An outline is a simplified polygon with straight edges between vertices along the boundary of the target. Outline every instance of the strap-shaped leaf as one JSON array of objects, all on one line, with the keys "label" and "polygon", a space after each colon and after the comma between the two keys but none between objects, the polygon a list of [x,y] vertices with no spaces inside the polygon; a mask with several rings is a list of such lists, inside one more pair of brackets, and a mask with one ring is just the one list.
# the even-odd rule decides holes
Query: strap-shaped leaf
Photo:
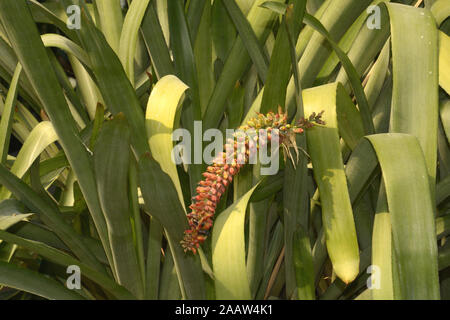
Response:
[{"label": "strap-shaped leaf", "polygon": [[[58,137],[51,122],[47,121],[42,121],[34,128],[24,143],[10,171],[21,179],[35,160],[48,146],[58,140]],[[7,199],[12,193],[3,187],[2,187],[0,194],[0,199]]]},{"label": "strap-shaped leaf", "polygon": [[13,118],[15,111],[15,107],[18,91],[18,85],[20,77],[22,71],[22,67],[19,62],[16,67],[6,99],[5,103],[3,107],[1,120],[0,125],[0,163],[4,164],[6,160],[10,141]]},{"label": "strap-shaped leaf", "polygon": [[394,295],[396,299],[439,299],[439,287],[436,236],[433,205],[429,183],[426,164],[423,153],[417,139],[411,135],[390,133],[368,136],[367,139],[372,143],[381,166],[386,191],[387,201],[391,218],[392,228],[393,252],[395,256],[395,265],[398,272],[394,271]]},{"label": "strap-shaped leaf", "polygon": [[109,239],[114,263],[115,272],[118,282],[132,292],[136,297],[143,297],[144,293],[143,280],[143,276],[138,266],[137,253],[133,239],[133,233],[131,223],[131,210],[129,206],[128,189],[128,173],[130,158],[130,134],[127,122],[123,114],[119,113],[114,119],[103,124],[96,143],[94,153],[94,165],[99,196],[101,206],[107,223]]},{"label": "strap-shaped leaf", "polygon": [[177,202],[177,192],[173,182],[169,175],[162,170],[160,164],[148,154],[147,154],[139,160],[139,184],[141,188],[146,207],[149,213],[159,221],[165,230],[173,257],[182,294],[183,297],[189,299],[205,299],[205,291],[203,275],[199,259],[190,254],[184,253],[180,243],[183,238],[184,230],[188,228],[187,218],[184,210],[179,200]]},{"label": "strap-shaped leaf", "polygon": [[35,294],[36,295],[49,299],[58,300],[82,300],[84,298],[74,291],[66,288],[60,283],[53,279],[46,277],[43,275],[25,268],[20,268],[12,264],[0,261],[0,284]]},{"label": "strap-shaped leaf", "polygon": [[373,283],[371,284],[375,286],[380,285],[372,290],[372,296],[374,300],[391,300],[394,298],[392,274],[392,232],[391,219],[386,198],[386,192],[383,184],[380,189],[373,229],[372,240],[372,271],[371,269]]},{"label": "strap-shaped leaf", "polygon": [[337,276],[347,283],[353,281],[359,272],[359,251],[352,208],[345,175],[339,140],[337,108],[337,84],[330,84],[302,91],[306,115],[315,112],[325,111],[323,116],[326,126],[312,128],[306,132],[309,153],[310,153],[314,174],[318,187],[322,211],[322,219],[326,237],[327,250]]},{"label": "strap-shaped leaf", "polygon": [[184,206],[183,196],[175,163],[172,156],[173,148],[174,143],[172,137],[173,130],[179,126],[179,122],[180,116],[179,109],[183,100],[185,91],[189,88],[183,82],[173,75],[169,75],[160,79],[152,90],[147,106],[146,117],[146,126],[150,149],[155,160],[160,164],[163,171],[169,175],[177,191],[180,202]]},{"label": "strap-shaped leaf", "polygon": [[144,15],[150,0],[144,0],[142,1],[136,1],[131,3],[123,24],[123,27],[120,39],[119,56],[126,72],[132,84],[134,84],[134,62],[136,50],[138,35],[140,26],[142,22]]},{"label": "strap-shaped leaf", "polygon": [[216,299],[250,299],[251,297],[249,282],[247,275],[245,253],[245,237],[244,233],[245,229],[245,215],[248,202],[256,186],[255,186],[237,201],[220,214],[215,222],[212,234],[212,257],[215,280]]},{"label": "strap-shaped leaf", "polygon": [[[436,172],[437,150],[438,89],[438,33],[434,19],[429,10],[394,3],[386,4],[390,18],[393,67],[393,88],[390,132],[408,133],[417,137],[423,150],[430,179],[430,184],[434,187]],[[407,38],[404,34],[404,30],[409,30]]]}]

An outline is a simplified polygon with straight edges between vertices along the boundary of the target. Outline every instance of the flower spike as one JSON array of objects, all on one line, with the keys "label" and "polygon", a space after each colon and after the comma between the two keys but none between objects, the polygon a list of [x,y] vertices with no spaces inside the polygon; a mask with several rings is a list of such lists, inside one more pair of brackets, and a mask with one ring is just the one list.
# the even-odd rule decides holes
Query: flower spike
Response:
[{"label": "flower spike", "polygon": [[[277,132],[279,137],[279,141],[292,159],[289,149],[293,144],[294,138],[296,134],[302,134],[307,129],[312,127],[317,124],[321,125],[325,124],[322,118],[323,111],[318,114],[312,113],[307,119],[303,118],[292,125],[287,123],[287,114],[278,106],[278,113],[270,112],[265,115],[261,113],[257,113],[257,117],[250,119],[246,125],[240,127],[230,140],[225,145],[225,151],[220,153],[203,174],[203,178],[196,189],[197,195],[192,198],[191,211],[187,216],[189,223],[189,229],[185,230],[183,239],[181,244],[185,252],[190,251],[196,254],[200,246],[207,238],[213,225],[213,218],[218,204],[227,187],[233,180],[240,170],[259,149],[259,147],[267,144],[271,142],[273,133]],[[242,136],[242,131],[248,131],[253,130],[256,132],[267,130],[267,136],[261,137],[256,135],[249,140],[249,135]],[[243,144],[246,148],[241,148]]]}]

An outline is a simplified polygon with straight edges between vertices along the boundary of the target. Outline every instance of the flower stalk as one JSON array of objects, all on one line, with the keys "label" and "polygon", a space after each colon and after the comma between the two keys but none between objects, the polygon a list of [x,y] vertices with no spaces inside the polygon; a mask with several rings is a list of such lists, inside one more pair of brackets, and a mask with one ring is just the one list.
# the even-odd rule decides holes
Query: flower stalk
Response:
[{"label": "flower stalk", "polygon": [[[258,116],[249,120],[246,125],[242,126],[233,135],[233,139],[228,139],[225,145],[225,152],[220,152],[214,160],[212,165],[207,167],[206,171],[196,190],[197,195],[192,198],[192,203],[189,208],[193,211],[187,215],[189,223],[189,229],[185,230],[184,235],[184,239],[180,242],[185,252],[190,251],[196,254],[199,247],[207,238],[213,223],[213,218],[218,204],[227,187],[231,184],[234,178],[245,164],[249,163],[249,159],[256,154],[260,147],[268,145],[273,139],[274,135],[277,135],[280,144],[286,149],[290,147],[296,147],[295,142],[295,134],[301,134],[307,129],[317,125],[323,125],[324,123],[321,118],[323,112],[318,114],[314,113],[307,119],[303,118],[292,125],[287,123],[287,114],[279,108],[278,113],[270,112],[265,115],[258,112]],[[249,135],[242,132],[257,131],[260,135]]]}]

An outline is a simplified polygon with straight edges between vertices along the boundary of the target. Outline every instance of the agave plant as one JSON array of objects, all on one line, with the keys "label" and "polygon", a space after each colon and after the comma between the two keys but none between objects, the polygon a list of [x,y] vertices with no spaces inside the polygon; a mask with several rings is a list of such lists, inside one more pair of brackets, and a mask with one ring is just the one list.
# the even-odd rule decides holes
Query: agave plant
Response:
[{"label": "agave plant", "polygon": [[[0,0],[0,299],[14,299],[446,299],[450,298],[450,247],[447,240],[450,229],[450,21],[449,0],[184,0],[44,0]],[[212,164],[204,161],[208,128],[225,134],[230,129],[268,129],[266,139],[242,138],[243,156],[239,164],[239,134],[221,142],[225,151],[216,155]],[[275,174],[263,175],[264,163],[248,164],[252,147],[275,145],[274,132],[281,143],[271,155],[281,164]],[[174,159],[176,129],[187,131],[183,159],[192,154],[191,161],[177,164]]]}]

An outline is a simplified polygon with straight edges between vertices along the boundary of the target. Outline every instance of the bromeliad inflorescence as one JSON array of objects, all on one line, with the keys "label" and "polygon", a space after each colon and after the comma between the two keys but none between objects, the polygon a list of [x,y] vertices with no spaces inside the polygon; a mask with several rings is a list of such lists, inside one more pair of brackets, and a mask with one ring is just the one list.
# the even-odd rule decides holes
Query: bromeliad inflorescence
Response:
[{"label": "bromeliad inflorescence", "polygon": [[[312,113],[308,119],[302,118],[293,125],[287,123],[287,115],[279,108],[278,113],[270,112],[267,115],[261,114],[247,122],[247,125],[240,127],[238,131],[233,135],[233,139],[229,139],[225,147],[225,152],[220,152],[214,160],[212,165],[203,174],[204,179],[200,182],[196,190],[197,194],[193,199],[190,209],[193,210],[188,214],[189,228],[184,233],[184,238],[181,242],[182,246],[186,252],[191,251],[195,254],[200,245],[205,241],[213,224],[213,218],[218,204],[227,187],[233,180],[243,166],[249,162],[249,160],[261,146],[265,146],[272,141],[274,136],[278,137],[278,142],[282,145],[289,157],[292,158],[288,148],[292,147],[297,148],[295,141],[295,135],[303,133],[305,129],[310,128],[315,125],[323,125],[324,123],[321,118],[323,111],[318,114]],[[242,135],[242,132],[247,132],[249,131],[265,131],[265,135]]]}]

